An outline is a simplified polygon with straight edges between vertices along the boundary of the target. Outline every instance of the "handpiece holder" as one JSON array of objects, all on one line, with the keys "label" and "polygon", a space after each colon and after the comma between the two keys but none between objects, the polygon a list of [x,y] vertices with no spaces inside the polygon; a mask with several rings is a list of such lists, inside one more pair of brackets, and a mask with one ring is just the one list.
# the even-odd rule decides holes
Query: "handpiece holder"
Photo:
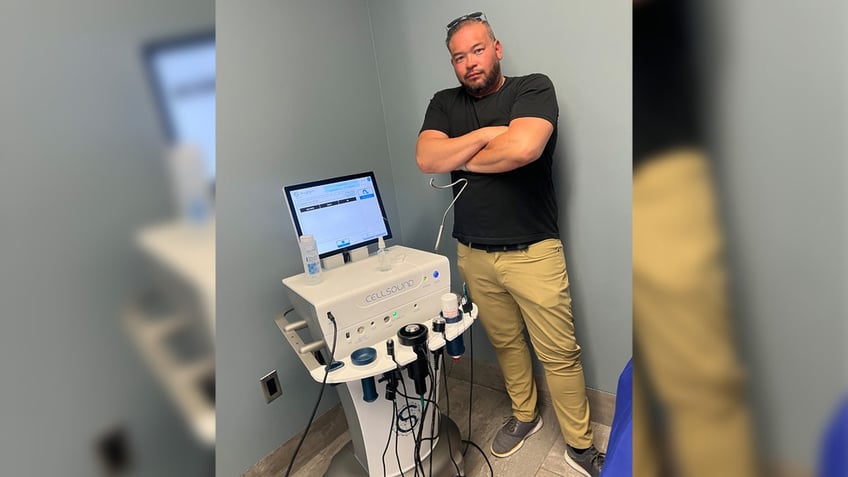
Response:
[{"label": "handpiece holder", "polygon": [[[367,366],[371,364],[375,361],[377,354],[376,350],[371,347],[365,347],[354,351],[351,355],[351,361],[354,366]],[[363,391],[363,400],[366,402],[374,402],[378,396],[376,389],[376,384],[373,376],[361,379],[361,383]]]},{"label": "handpiece holder", "polygon": [[[370,344],[377,352],[376,360],[367,366],[358,366],[353,363],[350,355],[336,353],[334,360],[339,363],[334,366],[346,365],[339,368],[332,366],[326,381],[329,385],[356,381],[369,376],[378,376],[399,368],[405,369],[422,354],[426,354],[429,360],[430,352],[446,346],[446,341],[452,341],[472,325],[477,317],[477,308],[474,304],[469,312],[463,312],[463,319],[461,323],[447,324],[444,332],[428,332],[425,345],[426,353],[418,346],[416,350],[399,342],[397,330],[393,336],[385,341]],[[280,315],[274,319],[282,334],[315,381],[320,383],[324,380],[326,363],[318,361],[314,352],[306,352],[302,349],[307,346],[295,330],[304,326],[297,322],[290,323],[284,316]],[[430,329],[432,321],[427,319],[421,326]],[[439,318],[438,313],[434,319]]]},{"label": "handpiece holder", "polygon": [[[440,314],[441,319],[443,319],[447,326],[459,326],[463,319],[464,307],[462,314],[460,312],[458,300],[456,295],[452,293],[448,293],[441,296],[442,306]],[[465,351],[464,342],[461,334],[451,340],[447,340],[446,349],[447,353],[455,362],[459,360]],[[463,299],[468,294],[464,289]]]},{"label": "handpiece holder", "polygon": [[408,375],[413,380],[417,394],[423,396],[426,392],[426,377],[428,373],[427,354],[427,338],[428,330],[423,324],[414,323],[405,326],[398,330],[397,334],[401,344],[412,348],[416,355],[416,359],[408,366]]}]

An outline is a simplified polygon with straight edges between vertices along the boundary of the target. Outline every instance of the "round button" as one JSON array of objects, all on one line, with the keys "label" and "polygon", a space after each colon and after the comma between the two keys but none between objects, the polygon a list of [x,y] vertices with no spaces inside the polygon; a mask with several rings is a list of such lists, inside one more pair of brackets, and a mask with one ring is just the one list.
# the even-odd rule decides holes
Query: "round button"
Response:
[{"label": "round button", "polygon": [[433,276],[434,278],[438,278],[440,274],[439,273],[437,270],[433,272]]}]

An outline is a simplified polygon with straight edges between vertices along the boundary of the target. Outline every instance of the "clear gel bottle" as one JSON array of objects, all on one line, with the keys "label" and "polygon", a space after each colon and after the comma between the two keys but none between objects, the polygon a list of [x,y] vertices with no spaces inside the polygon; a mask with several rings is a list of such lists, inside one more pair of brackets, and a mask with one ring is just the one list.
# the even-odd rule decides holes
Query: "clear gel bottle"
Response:
[{"label": "clear gel bottle", "polygon": [[387,271],[391,270],[391,263],[389,258],[388,253],[385,249],[385,244],[384,240],[381,236],[378,240],[378,247],[377,254],[378,266],[378,270],[383,271]]}]

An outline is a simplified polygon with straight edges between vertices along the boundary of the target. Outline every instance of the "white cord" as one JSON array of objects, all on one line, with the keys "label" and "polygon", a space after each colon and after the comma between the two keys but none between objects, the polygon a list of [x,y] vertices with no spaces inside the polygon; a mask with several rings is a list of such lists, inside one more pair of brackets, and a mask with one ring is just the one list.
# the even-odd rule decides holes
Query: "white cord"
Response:
[{"label": "white cord", "polygon": [[460,182],[464,182],[461,188],[444,212],[442,220],[439,229],[434,249],[436,252],[438,250],[447,214],[468,185],[468,181],[465,177],[446,185],[436,185],[434,182],[434,178],[430,177],[429,184],[432,188],[439,189],[446,189],[451,188]]}]

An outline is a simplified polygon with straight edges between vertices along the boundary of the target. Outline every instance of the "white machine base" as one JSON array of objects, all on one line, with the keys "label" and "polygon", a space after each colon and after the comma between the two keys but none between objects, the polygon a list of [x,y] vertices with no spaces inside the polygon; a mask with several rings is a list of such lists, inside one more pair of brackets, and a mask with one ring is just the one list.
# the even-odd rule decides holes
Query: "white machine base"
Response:
[{"label": "white machine base", "polygon": [[[438,477],[453,477],[464,474],[464,464],[461,437],[458,427],[449,417],[442,415],[438,442],[432,453],[432,459],[428,457],[423,459],[424,475]],[[367,472],[356,458],[352,443],[351,441],[334,456],[324,477],[369,477]],[[395,458],[391,449],[386,454],[386,460]],[[432,460],[432,475],[430,472]]]}]

